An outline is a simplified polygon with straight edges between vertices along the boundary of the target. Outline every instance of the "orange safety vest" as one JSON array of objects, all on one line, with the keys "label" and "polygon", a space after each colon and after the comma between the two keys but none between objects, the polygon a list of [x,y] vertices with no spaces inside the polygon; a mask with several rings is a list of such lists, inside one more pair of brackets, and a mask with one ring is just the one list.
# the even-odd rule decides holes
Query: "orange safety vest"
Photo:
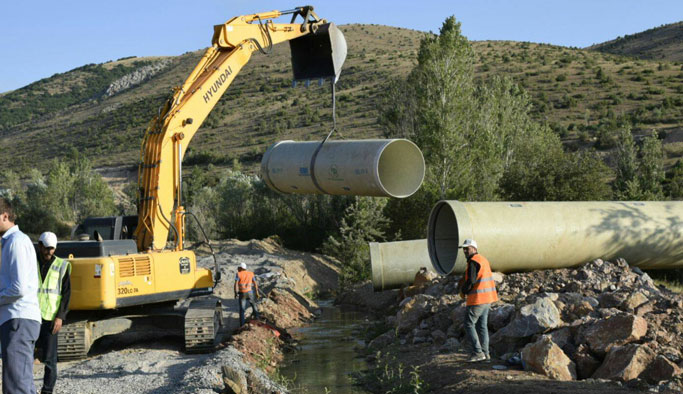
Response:
[{"label": "orange safety vest", "polygon": [[[480,268],[478,272],[477,279],[471,291],[467,294],[466,305],[469,306],[492,303],[498,300],[495,284],[490,266],[490,264],[486,258],[479,254],[475,254],[471,259],[479,264]],[[465,281],[468,281],[469,269],[465,273]]]},{"label": "orange safety vest", "polygon": [[238,288],[240,293],[247,293],[251,291],[253,278],[254,278],[254,273],[249,271],[244,270],[237,273]]}]

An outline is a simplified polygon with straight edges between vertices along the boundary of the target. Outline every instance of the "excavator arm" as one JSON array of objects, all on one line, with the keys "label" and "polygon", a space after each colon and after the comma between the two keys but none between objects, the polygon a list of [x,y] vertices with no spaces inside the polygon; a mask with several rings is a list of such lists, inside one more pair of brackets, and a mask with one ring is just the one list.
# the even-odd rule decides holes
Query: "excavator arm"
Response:
[{"label": "excavator arm", "polygon": [[[214,26],[212,45],[204,54],[183,85],[174,89],[174,94],[150,123],[143,139],[138,175],[139,196],[138,211],[138,224],[135,235],[139,252],[164,249],[171,231],[175,240],[174,250],[183,250],[184,222],[185,212],[181,202],[182,160],[190,141],[219,99],[255,51],[267,52],[273,45],[290,40],[294,70],[294,79],[337,78],[346,55],[346,44],[342,34],[334,25],[318,18],[310,5],[287,11],[275,11],[236,17],[221,25]],[[271,20],[286,14],[292,14],[292,23],[287,24],[275,23]],[[298,16],[304,18],[302,23],[293,23]]]}]

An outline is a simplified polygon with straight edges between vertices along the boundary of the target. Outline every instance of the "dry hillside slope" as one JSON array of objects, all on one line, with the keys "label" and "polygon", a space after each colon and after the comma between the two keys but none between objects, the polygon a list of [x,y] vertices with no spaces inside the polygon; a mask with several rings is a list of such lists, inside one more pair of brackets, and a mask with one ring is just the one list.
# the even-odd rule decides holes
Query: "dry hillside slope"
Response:
[{"label": "dry hillside slope", "polygon": [[[7,146],[12,146],[14,160],[0,164],[0,170],[11,168],[28,175],[30,168],[45,169],[50,160],[75,149],[91,158],[97,168],[135,166],[139,159],[140,142],[145,127],[171,92],[171,88],[182,83],[204,51],[200,50],[173,57],[159,58],[129,58],[98,65],[90,64],[40,81],[0,96],[0,137]],[[551,126],[571,147],[608,149],[600,145],[600,134],[610,119],[626,117],[632,120],[636,134],[656,128],[665,142],[670,165],[683,154],[683,75],[680,62],[647,61],[593,51],[534,43],[503,41],[472,42],[477,54],[477,76],[484,79],[496,73],[510,76],[527,90],[532,97],[534,118]],[[216,106],[193,140],[184,162],[187,166],[213,164],[218,167],[229,166],[236,158],[252,171],[267,146],[281,139],[305,140],[322,138],[331,127],[330,84],[292,87],[288,45],[278,45],[270,55],[255,54]],[[415,55],[423,32],[377,25],[342,25],[350,50],[337,89],[337,109],[338,129],[344,138],[381,137],[382,129],[377,120],[377,102],[392,78],[406,76],[416,62]]]},{"label": "dry hillside slope", "polygon": [[636,34],[628,35],[609,41],[591,46],[588,49],[609,53],[621,55],[631,56],[643,59],[675,61],[683,61],[683,22],[677,22],[644,31]]}]

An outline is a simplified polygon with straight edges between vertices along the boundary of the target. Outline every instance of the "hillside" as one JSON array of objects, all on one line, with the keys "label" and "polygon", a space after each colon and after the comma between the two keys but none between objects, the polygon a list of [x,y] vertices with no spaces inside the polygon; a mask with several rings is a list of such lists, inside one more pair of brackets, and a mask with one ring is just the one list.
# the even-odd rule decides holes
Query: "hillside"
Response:
[{"label": "hillside", "polygon": [[[175,57],[159,58],[130,58],[97,65],[89,65],[45,79],[0,96],[0,137],[14,155],[10,162],[3,161],[0,170],[11,168],[26,174],[30,168],[45,168],[49,159],[62,156],[74,148],[93,159],[96,167],[135,166],[139,159],[139,147],[144,128],[171,91],[171,87],[182,83],[202,54],[201,50]],[[572,148],[609,148],[609,133],[618,123],[626,120],[634,124],[637,133],[656,128],[665,142],[669,164],[683,154],[683,73],[680,62],[648,61],[592,51],[540,44],[504,41],[472,42],[478,56],[477,73],[482,79],[494,74],[509,75],[524,87],[533,98],[535,118],[553,127]],[[288,45],[279,45],[268,57],[257,53],[238,76],[196,135],[185,161],[186,165],[209,164],[228,166],[236,159],[252,170],[269,144],[282,139],[321,139],[331,128],[331,104],[329,84],[291,87],[291,70]],[[350,52],[337,87],[337,109],[338,129],[344,138],[381,137],[382,131],[377,122],[376,101],[391,78],[405,76],[415,63],[415,54],[424,33],[405,29],[373,25],[343,25]]]},{"label": "hillside", "polygon": [[655,60],[683,61],[683,22],[678,22],[651,29],[638,33],[617,38],[613,40],[591,46],[587,49],[620,55],[630,56],[642,59]]}]

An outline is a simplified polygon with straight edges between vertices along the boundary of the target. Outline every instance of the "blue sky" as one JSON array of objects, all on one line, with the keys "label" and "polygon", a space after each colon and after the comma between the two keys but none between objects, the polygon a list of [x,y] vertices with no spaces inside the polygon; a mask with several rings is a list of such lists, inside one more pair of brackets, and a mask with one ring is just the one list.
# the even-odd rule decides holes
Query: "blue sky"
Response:
[{"label": "blue sky", "polygon": [[[176,55],[210,46],[213,24],[219,24],[234,16],[277,9],[284,10],[305,3],[300,1],[190,0],[44,1],[4,1],[0,18],[0,92],[16,89],[43,78],[90,63],[100,63],[128,56]],[[462,23],[463,33],[471,40],[499,39],[538,42],[568,46],[583,47],[672,22],[683,20],[683,0],[569,0],[565,1],[543,0],[427,0],[415,1],[393,0],[310,0],[319,15],[338,24],[371,23],[437,32],[446,16],[453,15]]]}]

